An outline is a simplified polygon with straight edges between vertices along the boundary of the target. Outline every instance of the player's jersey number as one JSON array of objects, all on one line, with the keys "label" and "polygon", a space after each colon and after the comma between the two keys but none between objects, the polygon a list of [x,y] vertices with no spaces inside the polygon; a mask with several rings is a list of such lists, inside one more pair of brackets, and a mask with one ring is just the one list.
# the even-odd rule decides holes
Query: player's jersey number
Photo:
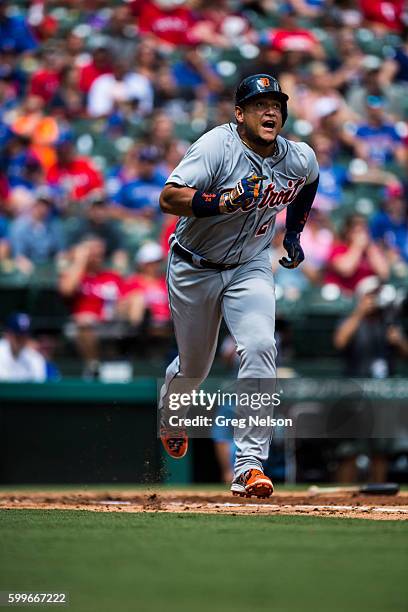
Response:
[{"label": "player's jersey number", "polygon": [[255,233],[255,237],[257,237],[264,236],[267,232],[272,220],[271,218],[270,220],[262,224]]}]

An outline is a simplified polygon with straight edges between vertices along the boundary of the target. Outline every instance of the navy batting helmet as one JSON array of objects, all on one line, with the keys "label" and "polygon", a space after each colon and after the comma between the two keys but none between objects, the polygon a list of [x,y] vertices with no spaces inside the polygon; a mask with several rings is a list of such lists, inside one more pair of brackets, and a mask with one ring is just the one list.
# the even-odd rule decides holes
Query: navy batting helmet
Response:
[{"label": "navy batting helmet", "polygon": [[273,94],[276,99],[280,101],[282,113],[282,125],[284,124],[288,116],[287,107],[288,95],[282,92],[279,82],[273,77],[267,74],[254,74],[243,79],[237,88],[235,95],[235,105],[240,106],[253,97],[266,94]]}]

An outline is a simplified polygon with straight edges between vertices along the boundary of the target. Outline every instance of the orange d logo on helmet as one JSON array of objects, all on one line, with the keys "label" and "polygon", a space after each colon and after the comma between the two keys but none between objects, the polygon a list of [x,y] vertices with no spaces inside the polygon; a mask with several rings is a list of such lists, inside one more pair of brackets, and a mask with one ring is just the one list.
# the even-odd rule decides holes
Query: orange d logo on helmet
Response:
[{"label": "orange d logo on helmet", "polygon": [[261,87],[265,88],[270,86],[270,82],[269,78],[263,77],[258,79],[258,83]]}]

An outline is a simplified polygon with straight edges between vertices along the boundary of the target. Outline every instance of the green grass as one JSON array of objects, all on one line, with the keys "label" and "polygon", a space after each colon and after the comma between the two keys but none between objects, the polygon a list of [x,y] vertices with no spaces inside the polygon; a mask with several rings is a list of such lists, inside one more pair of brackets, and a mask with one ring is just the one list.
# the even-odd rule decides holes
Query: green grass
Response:
[{"label": "green grass", "polygon": [[[305,517],[236,516],[103,513],[90,513],[83,511],[41,511],[5,510],[0,513],[0,590],[68,591],[70,595],[70,610],[74,612],[219,612],[249,612],[263,610],[282,612],[326,611],[331,612],[394,612],[407,610],[408,590],[407,571],[408,561],[407,548],[408,522],[401,522]],[[42,610],[55,608],[35,607]]]}]

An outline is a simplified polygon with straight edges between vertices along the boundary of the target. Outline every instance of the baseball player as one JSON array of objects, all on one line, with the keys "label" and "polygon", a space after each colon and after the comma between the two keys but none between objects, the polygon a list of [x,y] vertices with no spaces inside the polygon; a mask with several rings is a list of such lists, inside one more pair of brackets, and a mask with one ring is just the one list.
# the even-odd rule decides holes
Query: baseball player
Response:
[{"label": "baseball player", "polygon": [[[244,79],[237,88],[235,99],[235,122],[220,125],[200,137],[190,148],[168,179],[160,197],[162,211],[180,216],[174,233],[170,239],[171,248],[168,267],[168,291],[179,354],[168,367],[160,396],[159,409],[166,413],[169,395],[180,380],[191,381],[192,389],[208,376],[215,354],[220,324],[223,317],[235,342],[240,361],[238,379],[276,379],[276,370],[274,277],[271,269],[270,246],[277,212],[286,209],[286,232],[283,244],[289,256],[279,260],[285,268],[296,268],[305,258],[299,239],[317,191],[319,170],[314,152],[306,143],[290,141],[279,135],[288,115],[287,106],[288,98],[275,78],[267,74],[255,74]],[[267,497],[273,493],[272,481],[263,473],[263,462],[268,458],[270,435],[258,436],[248,427],[244,436],[235,437],[237,449],[231,492],[237,495]],[[188,444],[186,432],[181,428],[171,428],[163,417],[160,434],[165,449],[174,459],[186,455]]]}]

